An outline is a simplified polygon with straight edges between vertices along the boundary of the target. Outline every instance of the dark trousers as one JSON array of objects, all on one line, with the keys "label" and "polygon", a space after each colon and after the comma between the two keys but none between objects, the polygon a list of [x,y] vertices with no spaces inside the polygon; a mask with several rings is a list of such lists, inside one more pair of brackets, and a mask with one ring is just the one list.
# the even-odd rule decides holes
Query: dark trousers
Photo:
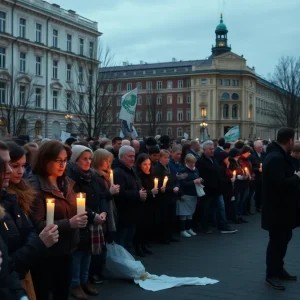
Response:
[{"label": "dark trousers", "polygon": [[255,206],[257,209],[261,208],[262,198],[261,200],[262,196],[262,182],[260,181],[256,181],[255,184],[255,193],[254,198],[255,202]]},{"label": "dark trousers", "polygon": [[60,256],[47,257],[42,260],[34,267],[31,270],[32,277],[37,299],[40,300],[46,300],[50,299],[50,295],[52,292],[52,300],[69,300],[69,295],[72,276],[72,255],[64,255]]},{"label": "dark trousers", "polygon": [[124,247],[128,252],[133,253],[132,249],[134,234],[135,236],[136,225],[134,224],[118,224],[117,229],[116,238],[116,242],[120,245]]},{"label": "dark trousers", "polygon": [[208,230],[209,228],[209,221],[210,213],[212,205],[213,198],[209,196],[205,195],[206,196],[201,197],[199,201],[197,216],[198,216],[198,221],[199,221],[201,225],[203,230]]},{"label": "dark trousers", "polygon": [[244,213],[250,213],[251,211],[252,202],[253,196],[255,192],[255,190],[254,186],[250,184],[247,194],[244,206]]},{"label": "dark trousers", "polygon": [[106,259],[106,248],[105,246],[102,250],[102,251],[101,255],[93,255],[91,256],[91,260],[89,272],[89,277],[92,279],[93,276],[96,275],[101,278],[103,275]]},{"label": "dark trousers", "polygon": [[176,203],[173,203],[170,199],[160,199],[162,200],[160,206],[160,219],[158,231],[159,239],[162,240],[171,240],[173,231],[174,230],[176,213]]},{"label": "dark trousers", "polygon": [[267,269],[266,273],[267,277],[271,277],[278,276],[283,269],[284,263],[284,258],[286,254],[288,244],[292,237],[292,229],[276,229],[269,230],[269,241],[267,249],[266,258]]}]

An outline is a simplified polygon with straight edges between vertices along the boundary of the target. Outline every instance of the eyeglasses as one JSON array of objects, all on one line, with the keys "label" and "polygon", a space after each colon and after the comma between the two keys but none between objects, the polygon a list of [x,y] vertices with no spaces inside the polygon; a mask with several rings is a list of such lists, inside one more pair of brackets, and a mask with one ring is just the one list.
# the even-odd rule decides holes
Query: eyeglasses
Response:
[{"label": "eyeglasses", "polygon": [[56,159],[58,160],[54,160],[55,163],[61,166],[65,165],[66,163],[67,165],[67,160],[60,160]]}]

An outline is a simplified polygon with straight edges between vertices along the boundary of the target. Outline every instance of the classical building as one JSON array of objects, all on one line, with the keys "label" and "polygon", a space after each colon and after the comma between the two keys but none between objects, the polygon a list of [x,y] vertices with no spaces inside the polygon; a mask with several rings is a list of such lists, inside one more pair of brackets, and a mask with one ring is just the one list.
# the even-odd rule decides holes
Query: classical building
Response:
[{"label": "classical building", "polygon": [[78,15],[75,11],[62,9],[59,5],[40,0],[0,0],[0,109],[1,113],[0,126],[2,136],[6,133],[28,135],[33,138],[38,136],[59,138],[62,129],[76,134],[79,128],[73,125],[79,122],[77,118],[69,113],[71,101],[74,101],[74,97],[85,97],[84,93],[78,95],[76,86],[81,84],[80,79],[88,64],[90,74],[96,74],[99,64],[97,58],[98,38],[101,34],[98,30],[97,22],[92,21]]},{"label": "classical building", "polygon": [[[273,125],[272,110],[276,103],[276,96],[274,86],[257,75],[254,68],[248,67],[245,58],[232,52],[227,39],[228,31],[221,15],[220,23],[216,28],[215,32],[216,38],[211,54],[206,60],[180,61],[173,60],[167,63],[151,63],[141,62],[137,65],[133,65],[126,62],[121,66],[102,71],[114,73],[115,83],[114,87],[121,95],[137,86],[139,93],[135,124],[139,135],[149,135],[149,120],[147,120],[148,105],[157,107],[157,119],[156,134],[166,134],[174,138],[182,138],[185,132],[192,138],[198,138],[202,140],[208,137],[215,138],[222,137],[232,126],[240,126],[241,138],[274,138],[276,130]],[[112,115],[118,114],[120,107],[120,99],[112,104]],[[113,131],[119,132],[119,124],[112,124]],[[151,93],[155,95],[155,98],[151,97]]]}]

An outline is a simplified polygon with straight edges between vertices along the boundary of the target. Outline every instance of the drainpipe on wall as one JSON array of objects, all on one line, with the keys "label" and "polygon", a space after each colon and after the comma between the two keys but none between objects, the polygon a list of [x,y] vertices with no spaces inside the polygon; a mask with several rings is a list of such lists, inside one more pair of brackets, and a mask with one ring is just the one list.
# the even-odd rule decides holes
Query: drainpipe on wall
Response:
[{"label": "drainpipe on wall", "polygon": [[45,139],[47,137],[48,129],[48,116],[49,112],[48,107],[48,100],[49,82],[48,70],[49,54],[49,23],[50,17],[48,17],[46,25],[46,44],[47,48],[46,53],[46,91],[45,89],[46,97],[46,104],[45,125],[45,130],[44,135]]}]

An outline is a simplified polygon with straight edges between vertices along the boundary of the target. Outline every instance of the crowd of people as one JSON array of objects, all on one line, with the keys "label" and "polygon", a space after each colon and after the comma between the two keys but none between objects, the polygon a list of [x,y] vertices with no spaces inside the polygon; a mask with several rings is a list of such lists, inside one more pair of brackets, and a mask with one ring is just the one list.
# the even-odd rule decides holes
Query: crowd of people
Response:
[{"label": "crowd of people", "polygon": [[[81,140],[71,137],[64,142],[46,139],[42,141],[28,143],[16,138],[0,141],[0,174],[2,187],[0,217],[0,249],[1,253],[0,290],[0,299],[25,299],[29,292],[24,282],[29,279],[33,284],[35,297],[39,300],[58,299],[68,299],[70,294],[77,299],[86,299],[99,293],[97,285],[102,282],[105,263],[105,243],[117,242],[135,256],[154,255],[151,245],[156,242],[166,245],[179,241],[177,232],[182,243],[187,238],[192,238],[200,232],[211,235],[213,226],[222,234],[234,234],[240,224],[248,223],[254,212],[261,213],[262,183],[262,167],[268,142],[258,139],[252,142],[240,140],[229,144],[222,138],[201,143],[197,140],[170,140],[168,136],[158,136],[139,140],[129,140],[116,137],[112,139],[93,139]],[[48,200],[54,199],[54,222],[48,223]],[[85,211],[78,212],[77,204],[78,193],[85,196]],[[300,144],[295,144],[292,156],[299,157]]]}]

